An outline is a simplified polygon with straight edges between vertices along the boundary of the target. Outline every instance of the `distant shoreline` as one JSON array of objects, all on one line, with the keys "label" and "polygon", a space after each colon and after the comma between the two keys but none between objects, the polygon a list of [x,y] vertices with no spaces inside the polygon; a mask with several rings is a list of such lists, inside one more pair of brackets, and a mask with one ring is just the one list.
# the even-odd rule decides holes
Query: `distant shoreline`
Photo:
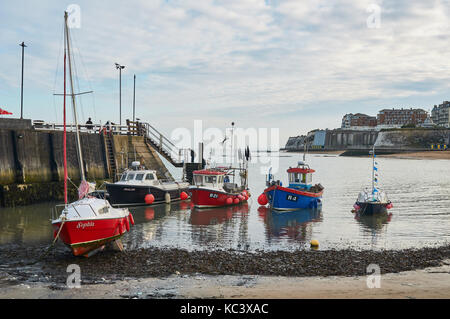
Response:
[{"label": "distant shoreline", "polygon": [[[427,159],[450,160],[450,151],[423,151],[421,152],[406,152],[390,154],[384,154],[376,155],[379,157],[391,158],[402,159]],[[345,152],[341,150],[339,151],[308,151],[309,154],[314,154],[335,155],[339,156]],[[287,153],[304,153],[300,151],[290,152],[284,151]]]}]

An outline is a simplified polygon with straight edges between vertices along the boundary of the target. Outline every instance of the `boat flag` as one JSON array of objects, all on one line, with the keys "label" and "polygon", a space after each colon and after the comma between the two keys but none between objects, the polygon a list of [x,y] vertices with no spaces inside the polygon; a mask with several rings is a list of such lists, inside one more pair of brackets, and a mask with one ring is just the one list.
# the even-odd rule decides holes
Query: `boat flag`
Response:
[{"label": "boat flag", "polygon": [[3,110],[1,107],[0,109],[0,115],[12,115],[12,113],[8,112],[9,111]]},{"label": "boat flag", "polygon": [[379,192],[378,191],[375,187],[373,190],[373,193]]},{"label": "boat flag", "polygon": [[373,169],[376,171],[378,171],[378,168],[374,166]]}]

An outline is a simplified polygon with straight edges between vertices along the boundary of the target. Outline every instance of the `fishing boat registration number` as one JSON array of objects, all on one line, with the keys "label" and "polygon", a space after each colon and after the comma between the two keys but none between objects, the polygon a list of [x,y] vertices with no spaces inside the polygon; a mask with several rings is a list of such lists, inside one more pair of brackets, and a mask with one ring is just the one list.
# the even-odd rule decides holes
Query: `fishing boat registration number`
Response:
[{"label": "fishing boat registration number", "polygon": [[298,197],[293,195],[287,195],[287,200],[290,201],[296,202],[298,199]]}]

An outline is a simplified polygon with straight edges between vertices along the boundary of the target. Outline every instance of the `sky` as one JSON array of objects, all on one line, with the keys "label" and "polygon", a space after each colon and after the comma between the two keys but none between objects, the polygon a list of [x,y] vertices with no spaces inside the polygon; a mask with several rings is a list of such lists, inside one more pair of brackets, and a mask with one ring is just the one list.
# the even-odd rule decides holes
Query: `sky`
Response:
[{"label": "sky", "polygon": [[52,95],[63,91],[63,14],[73,3],[80,8],[78,16],[73,10],[71,31],[76,71],[76,92],[94,90],[93,94],[81,96],[79,103],[80,122],[90,117],[97,123],[109,121],[119,123],[119,73],[114,64],[119,63],[126,66],[122,73],[122,122],[132,117],[133,91],[133,75],[136,74],[136,113],[138,118],[151,124],[168,136],[177,128],[193,128],[194,120],[203,120],[203,127],[214,127],[225,130],[233,122],[241,128],[278,128],[282,147],[289,137],[304,134],[311,130],[340,127],[343,114],[360,112],[375,116],[383,108],[419,107],[429,111],[434,105],[450,99],[450,27],[450,2],[446,0],[415,1],[411,0],[222,0],[190,0],[70,1],[0,0],[0,106],[20,117],[21,41],[25,41],[24,117],[62,123],[62,98]]}]

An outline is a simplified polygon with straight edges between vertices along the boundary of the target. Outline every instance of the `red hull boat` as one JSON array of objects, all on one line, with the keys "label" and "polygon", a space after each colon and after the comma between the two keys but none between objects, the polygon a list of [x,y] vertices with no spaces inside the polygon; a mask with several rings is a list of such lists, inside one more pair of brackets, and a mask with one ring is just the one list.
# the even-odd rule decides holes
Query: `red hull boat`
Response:
[{"label": "red hull boat", "polygon": [[54,233],[54,237],[59,237],[63,243],[69,246],[75,256],[87,256],[91,252],[101,247],[110,242],[117,240],[130,230],[131,225],[135,225],[133,217],[129,211],[125,209],[114,209],[107,201],[96,198],[85,198],[74,203],[68,205],[64,210],[59,219],[53,221]]},{"label": "red hull boat", "polygon": [[200,208],[209,208],[236,205],[247,202],[250,195],[246,187],[247,173],[247,169],[240,169],[241,182],[241,186],[230,182],[230,176],[234,177],[235,169],[231,168],[214,168],[195,171],[193,172],[194,178],[194,185],[189,188],[191,195],[191,200],[195,207]]}]

